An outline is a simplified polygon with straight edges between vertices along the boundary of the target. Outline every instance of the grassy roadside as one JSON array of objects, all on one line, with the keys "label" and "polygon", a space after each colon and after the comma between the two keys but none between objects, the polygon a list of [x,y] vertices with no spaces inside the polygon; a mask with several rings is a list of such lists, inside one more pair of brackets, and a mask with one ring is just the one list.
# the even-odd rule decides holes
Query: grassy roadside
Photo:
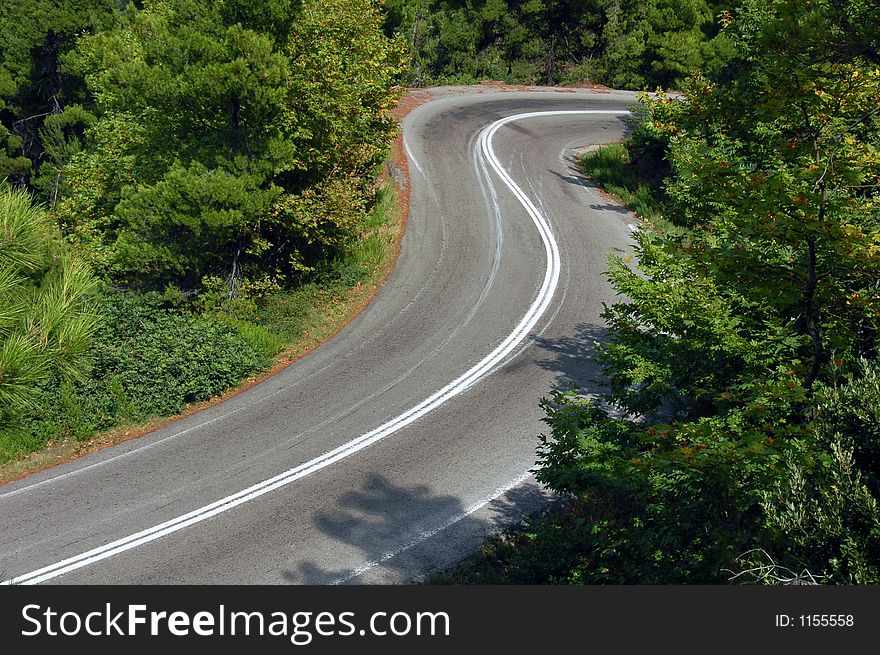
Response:
[{"label": "grassy roadside", "polygon": [[606,193],[610,194],[644,220],[652,220],[661,217],[665,208],[665,199],[662,185],[665,174],[663,170],[633,158],[625,143],[615,143],[587,152],[579,156],[577,164],[581,173],[599,185]]},{"label": "grassy roadside", "polygon": [[153,294],[133,298],[106,293],[101,301],[101,312],[110,316],[94,343],[94,361],[91,376],[80,382],[44,388],[43,409],[26,416],[15,427],[0,432],[0,484],[115,443],[139,436],[241,391],[306,354],[338,332],[365,307],[393,266],[405,218],[394,182],[387,181],[377,189],[376,202],[366,221],[364,233],[344,259],[333,262],[294,289],[269,289],[252,300],[229,311],[219,307],[206,308],[169,295]]},{"label": "grassy roadside", "polygon": [[[603,521],[613,504],[609,499],[591,498],[571,498],[559,502],[547,509],[527,517],[517,525],[487,539],[475,553],[449,569],[437,573],[427,579],[425,584],[579,584],[604,582],[607,573],[593,565],[594,553],[618,549],[624,546],[595,533],[593,526]],[[577,161],[580,172],[646,222],[660,221],[666,209],[662,171],[632,159],[625,142],[607,146],[581,154]]]}]

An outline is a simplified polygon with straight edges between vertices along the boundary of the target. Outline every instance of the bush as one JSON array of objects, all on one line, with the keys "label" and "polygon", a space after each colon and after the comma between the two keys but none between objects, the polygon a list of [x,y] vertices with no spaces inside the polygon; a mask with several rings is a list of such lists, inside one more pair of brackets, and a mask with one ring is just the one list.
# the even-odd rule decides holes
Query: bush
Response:
[{"label": "bush", "polygon": [[230,326],[202,317],[173,312],[162,308],[159,298],[151,294],[143,297],[111,297],[105,305],[106,327],[97,337],[93,354],[93,379],[102,381],[116,378],[125,394],[136,401],[140,416],[167,415],[179,412],[186,403],[203,400],[223,391],[267,363],[264,355],[257,352]]},{"label": "bush", "polygon": [[[726,416],[664,424],[611,418],[599,407],[570,393],[558,393],[543,402],[551,435],[541,439],[539,480],[555,490],[575,494],[577,520],[567,517],[573,539],[559,539],[559,525],[543,526],[537,538],[544,548],[556,549],[550,560],[569,563],[566,573],[554,572],[555,581],[583,583],[718,583],[756,567],[767,566],[766,558],[795,574],[837,584],[877,584],[880,580],[880,515],[878,486],[880,433],[880,360],[862,361],[836,383],[819,389],[803,406],[801,425],[796,420],[772,433],[752,413],[733,411]],[[776,388],[775,413],[796,418],[795,403],[785,407],[783,393]],[[529,552],[540,552],[534,544],[528,543]]]},{"label": "bush", "polygon": [[284,341],[281,337],[269,331],[266,327],[252,323],[248,321],[231,317],[224,318],[221,314],[220,322],[233,329],[237,335],[241,339],[258,355],[266,361],[271,360],[283,347]]},{"label": "bush", "polygon": [[763,496],[761,505],[766,517],[764,527],[772,535],[765,550],[791,570],[807,570],[832,582],[850,584],[877,584],[880,580],[880,485],[880,361],[861,360],[857,370],[838,384],[824,388],[818,394],[810,438],[797,444],[787,460],[785,468]]},{"label": "bush", "polygon": [[27,415],[0,435],[0,461],[7,461],[38,448],[50,441],[68,439],[85,440],[124,421],[137,421],[179,413],[189,403],[203,401],[226,390],[267,365],[279,347],[279,340],[263,328],[235,319],[224,322],[215,317],[195,315],[169,308],[161,295],[153,293],[140,296],[106,295],[98,311],[105,318],[94,338],[91,350],[92,366],[89,376],[84,381],[46,384],[41,389],[41,404],[47,410]]},{"label": "bush", "polygon": [[641,177],[656,183],[657,189],[661,190],[662,181],[672,172],[668,159],[669,147],[669,137],[658,130],[654,124],[646,114],[637,110],[634,120],[634,127],[624,144],[630,164]]}]

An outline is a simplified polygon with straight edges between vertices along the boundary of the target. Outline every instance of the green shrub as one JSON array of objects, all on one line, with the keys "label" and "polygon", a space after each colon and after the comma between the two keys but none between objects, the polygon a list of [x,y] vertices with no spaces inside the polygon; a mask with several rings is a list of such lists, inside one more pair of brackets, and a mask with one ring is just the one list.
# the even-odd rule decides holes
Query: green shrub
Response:
[{"label": "green shrub", "polygon": [[279,336],[269,331],[266,327],[244,320],[231,317],[224,317],[220,315],[220,322],[232,328],[235,332],[254,352],[267,361],[274,357],[284,346],[284,340]]},{"label": "green shrub", "polygon": [[832,582],[850,584],[877,584],[880,580],[880,485],[880,369],[880,361],[861,360],[857,370],[838,384],[823,388],[818,394],[809,439],[797,443],[779,476],[762,496],[762,508],[766,517],[765,528],[771,535],[765,550],[787,568],[798,571],[807,570]]},{"label": "green shrub", "polygon": [[215,315],[200,316],[169,308],[162,295],[153,293],[140,296],[106,295],[98,309],[104,320],[95,335],[90,353],[92,364],[89,376],[83,381],[45,384],[41,389],[40,405],[47,409],[26,415],[0,435],[0,461],[7,461],[36,449],[50,441],[68,439],[85,440],[124,421],[137,421],[179,413],[188,403],[203,401],[223,392],[267,365],[280,347],[280,341],[263,328],[238,319],[219,320]]},{"label": "green shrub", "polygon": [[159,297],[151,294],[143,297],[110,297],[105,305],[106,327],[98,336],[93,351],[93,380],[108,381],[115,377],[128,398],[133,398],[141,416],[170,415],[180,411],[186,403],[204,400],[223,391],[266,364],[268,357],[258,352],[232,327],[205,317],[176,313],[162,308]]}]

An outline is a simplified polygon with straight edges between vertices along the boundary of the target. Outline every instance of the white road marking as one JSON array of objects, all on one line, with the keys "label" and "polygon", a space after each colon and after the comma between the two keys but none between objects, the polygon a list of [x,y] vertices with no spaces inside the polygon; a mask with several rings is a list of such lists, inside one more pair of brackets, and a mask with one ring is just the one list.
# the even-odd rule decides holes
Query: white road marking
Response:
[{"label": "white road marking", "polygon": [[423,170],[419,164],[418,161],[410,148],[408,141],[405,135],[403,137],[403,142],[405,151],[409,158],[411,160],[415,167],[422,176],[425,177]]},{"label": "white road marking", "polygon": [[[243,406],[215,417],[152,442],[138,444],[130,450],[113,455],[97,462],[55,475],[40,481],[31,483],[13,490],[0,493],[0,499],[14,496],[48,484],[55,483],[72,476],[78,475],[91,469],[105,466],[110,463],[137,454],[171,440],[208,426],[213,423],[230,417],[255,404],[267,401],[314,376],[325,370],[326,366],[291,385],[284,387],[265,397],[258,399],[248,406]],[[404,136],[404,149],[409,158],[422,177],[427,179]],[[295,439],[322,426],[338,417],[332,417],[322,423],[292,437]],[[405,311],[421,297],[425,288],[424,286],[403,311]],[[438,264],[440,263],[446,245],[445,228],[444,224],[443,248]],[[365,398],[359,403],[349,410],[354,409],[370,400],[372,395]],[[429,193],[436,199],[436,195],[428,182]],[[429,353],[419,363],[426,360],[433,353]],[[389,388],[400,381],[398,380],[389,384]],[[276,448],[288,444],[286,443],[276,444]],[[418,365],[406,373],[410,374]],[[477,312],[475,307],[471,313]],[[454,336],[450,333],[449,340]],[[394,322],[395,318],[388,325]]]},{"label": "white road marking", "polygon": [[569,115],[606,114],[622,115],[630,112],[605,110],[567,110],[522,113],[500,119],[485,127],[480,133],[479,144],[486,161],[524,207],[537,228],[543,242],[547,264],[543,281],[537,296],[515,329],[491,352],[466,372],[409,410],[369,432],[305,463],[215,502],[144,530],[58,562],[4,581],[0,584],[38,584],[90,565],[189,527],[296,481],[366,448],[414,422],[452,398],[462,393],[488,374],[524,340],[551,303],[560,276],[560,259],[558,247],[548,222],[500,164],[492,145],[492,138],[501,127],[514,121],[532,118]]}]

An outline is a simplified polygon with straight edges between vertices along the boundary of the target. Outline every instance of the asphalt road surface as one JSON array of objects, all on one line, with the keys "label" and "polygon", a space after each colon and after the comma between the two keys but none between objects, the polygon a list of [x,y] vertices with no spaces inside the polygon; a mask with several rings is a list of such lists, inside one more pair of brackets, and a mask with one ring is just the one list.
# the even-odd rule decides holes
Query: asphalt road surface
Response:
[{"label": "asphalt road surface", "polygon": [[412,187],[410,219],[396,268],[368,308],[334,339],[277,375],[230,400],[150,434],[0,487],[0,579],[22,583],[108,584],[211,583],[384,583],[413,581],[470,553],[485,535],[545,503],[545,494],[529,476],[543,424],[538,402],[551,388],[575,382],[589,390],[596,370],[589,360],[594,341],[603,335],[600,311],[615,296],[604,276],[608,253],[630,249],[635,217],[602,196],[574,170],[571,157],[577,149],[620,139],[627,129],[623,114],[636,101],[631,93],[585,91],[502,92],[447,89],[406,116],[404,130]]}]

